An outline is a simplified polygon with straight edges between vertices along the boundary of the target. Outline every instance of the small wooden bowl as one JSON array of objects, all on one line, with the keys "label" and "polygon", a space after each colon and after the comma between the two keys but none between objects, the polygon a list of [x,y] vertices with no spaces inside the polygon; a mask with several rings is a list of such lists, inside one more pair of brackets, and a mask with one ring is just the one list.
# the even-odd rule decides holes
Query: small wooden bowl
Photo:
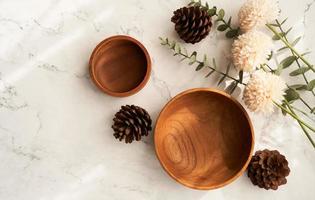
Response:
[{"label": "small wooden bowl", "polygon": [[161,164],[167,173],[177,181],[182,184],[191,188],[205,190],[222,187],[230,183],[242,174],[246,169],[250,161],[254,145],[254,136],[252,124],[246,111],[238,102],[229,95],[223,92],[212,89],[193,89],[184,92],[173,98],[164,108],[161,112],[156,123],[154,138],[156,154]]},{"label": "small wooden bowl", "polygon": [[128,36],[118,35],[106,39],[96,46],[90,58],[89,64],[91,77],[94,83],[104,92],[110,95],[118,97],[126,97],[135,94],[143,88],[147,82],[149,78],[151,70],[151,62],[150,57],[145,47],[138,41]]}]

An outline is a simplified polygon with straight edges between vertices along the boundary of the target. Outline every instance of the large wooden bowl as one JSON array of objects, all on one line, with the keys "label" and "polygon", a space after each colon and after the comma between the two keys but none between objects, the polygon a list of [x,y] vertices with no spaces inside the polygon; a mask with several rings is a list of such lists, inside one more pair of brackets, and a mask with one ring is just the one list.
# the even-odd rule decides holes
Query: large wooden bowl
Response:
[{"label": "large wooden bowl", "polygon": [[149,78],[151,70],[151,62],[149,54],[144,46],[137,40],[128,36],[120,35],[117,36],[109,37],[96,46],[90,58],[90,75],[95,84],[104,92],[113,96],[120,97],[126,97],[134,94],[143,88],[147,82]]},{"label": "large wooden bowl", "polygon": [[184,92],[173,98],[164,108],[161,112],[156,123],[154,138],[156,154],[161,164],[167,173],[177,181],[182,184],[191,188],[205,190],[218,188],[227,185],[241,175],[246,169],[252,154],[254,143],[254,137],[253,128],[248,115],[242,106],[234,99],[229,95],[223,92],[211,89],[193,89]]}]

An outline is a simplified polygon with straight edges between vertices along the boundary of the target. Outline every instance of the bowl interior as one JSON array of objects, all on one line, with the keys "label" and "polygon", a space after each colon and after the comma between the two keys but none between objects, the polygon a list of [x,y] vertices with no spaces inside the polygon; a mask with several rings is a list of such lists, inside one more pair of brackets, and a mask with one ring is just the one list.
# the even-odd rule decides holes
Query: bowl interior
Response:
[{"label": "bowl interior", "polygon": [[181,183],[187,186],[198,189],[210,189],[220,187],[237,177],[244,168],[251,154],[252,144],[252,131],[250,122],[244,109],[234,100],[220,93],[209,91],[196,91],[175,97],[164,109],[161,113],[158,120],[155,131],[155,146],[158,157],[165,170],[174,178]]},{"label": "bowl interior", "polygon": [[115,37],[107,40],[99,45],[94,54],[93,59],[91,64],[93,68],[94,72],[94,77],[103,89],[113,93],[123,93],[128,92],[136,88],[143,82],[146,76],[148,68],[148,61],[145,53],[143,49],[135,42],[127,38],[123,37]]}]

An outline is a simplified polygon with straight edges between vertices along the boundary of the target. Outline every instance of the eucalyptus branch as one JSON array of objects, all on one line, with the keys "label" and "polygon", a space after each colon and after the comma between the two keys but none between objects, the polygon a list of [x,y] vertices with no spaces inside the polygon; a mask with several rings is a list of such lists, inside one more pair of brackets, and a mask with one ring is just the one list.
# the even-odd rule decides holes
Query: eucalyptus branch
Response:
[{"label": "eucalyptus branch", "polygon": [[293,52],[296,57],[296,59],[301,59],[310,69],[311,70],[314,72],[315,72],[315,70],[314,66],[309,63],[303,56],[303,55],[298,52],[297,51],[291,44],[284,39],[283,35],[279,33],[275,30],[271,24],[266,24],[266,25],[270,31],[272,31],[275,35],[275,36],[281,40],[286,46],[288,48]]},{"label": "eucalyptus branch", "polygon": [[215,72],[221,75],[221,79],[219,80],[218,85],[222,83],[225,78],[228,78],[232,80],[236,83],[236,86],[233,86],[232,91],[236,88],[238,83],[239,84],[246,85],[246,84],[242,82],[243,77],[243,73],[239,73],[239,79],[237,79],[229,75],[229,71],[231,64],[228,65],[226,72],[223,72],[217,69],[215,59],[212,60],[213,62],[212,66],[210,65],[206,55],[204,55],[204,57],[203,61],[198,60],[197,57],[197,53],[195,50],[192,54],[188,54],[187,50],[174,41],[171,41],[167,38],[164,39],[160,37],[161,43],[161,45],[166,46],[170,49],[174,51],[174,56],[180,56],[184,57],[180,60],[185,60],[185,59],[189,60],[189,65],[197,64],[196,71],[198,71],[205,67],[211,70],[210,71],[206,76],[207,77],[208,77]]},{"label": "eucalyptus branch", "polygon": [[307,127],[307,128],[315,133],[315,128],[313,128],[313,127],[309,125],[301,119],[297,115],[292,113],[289,109],[285,108],[288,107],[292,108],[291,107],[291,106],[286,100],[285,103],[286,107],[285,107],[284,106],[279,104],[276,102],[273,103],[283,111],[288,114],[304,126]]},{"label": "eucalyptus branch", "polygon": [[232,27],[231,24],[232,17],[228,17],[230,18],[227,20],[224,19],[225,15],[225,11],[223,9],[219,9],[219,11],[216,6],[213,6],[211,9],[207,2],[204,4],[200,1],[202,0],[191,0],[191,2],[187,5],[192,6],[197,6],[202,8],[203,9],[207,10],[208,13],[211,17],[215,16],[217,17],[216,21],[221,23],[222,24],[217,27],[217,30],[223,32],[223,31],[227,31],[225,35],[228,38],[235,38],[239,36],[240,34],[240,29],[239,27],[235,28]]},{"label": "eucalyptus branch", "polygon": [[[283,27],[282,29],[282,24],[284,23],[280,23],[277,19],[276,22],[276,23],[279,28],[279,29],[281,33],[282,36],[283,34],[283,37],[288,43],[289,41],[287,37],[287,35],[288,31],[284,31]],[[304,71],[302,71],[302,75],[304,80],[307,86],[309,83],[309,81],[308,81]],[[298,59],[295,59],[295,61],[299,69],[303,68],[302,67]],[[300,37],[296,39],[293,43],[293,45],[297,44],[300,39]],[[311,92],[313,95],[314,97],[315,95],[315,93],[312,88]],[[295,55],[293,51],[290,48],[290,51],[293,56]],[[281,50],[287,48],[285,47],[283,48],[279,49]]]},{"label": "eucalyptus branch", "polygon": [[[315,149],[315,143],[310,135],[303,124],[299,121],[298,122],[299,124],[305,134],[311,143],[314,149]],[[286,101],[286,105],[291,112],[292,112],[292,114],[296,115],[294,111],[291,107],[291,105],[287,102]]]}]

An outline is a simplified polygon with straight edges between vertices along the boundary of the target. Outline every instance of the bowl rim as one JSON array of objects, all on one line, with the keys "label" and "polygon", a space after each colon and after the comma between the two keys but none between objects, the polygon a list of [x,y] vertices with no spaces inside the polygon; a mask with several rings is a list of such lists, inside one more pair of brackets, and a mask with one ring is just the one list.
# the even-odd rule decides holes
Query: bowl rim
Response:
[{"label": "bowl rim", "polygon": [[[233,97],[230,95],[220,90],[212,88],[195,88],[193,89],[189,89],[182,92],[178,94],[169,101],[163,108],[159,114],[157,119],[156,122],[154,130],[154,147],[156,155],[161,165],[168,175],[170,175],[174,180],[183,185],[190,188],[200,190],[210,190],[220,188],[229,184],[235,180],[243,174],[247,168],[251,159],[252,153],[253,155],[254,145],[254,129],[252,123],[248,114],[244,107]],[[249,153],[247,157],[247,159],[242,168],[233,176],[231,178],[220,184],[212,186],[198,186],[190,184],[186,182],[182,181],[169,171],[167,170],[166,166],[162,161],[156,145],[157,136],[156,132],[157,126],[161,118],[161,116],[168,107],[175,101],[185,95],[201,91],[215,93],[223,96],[231,100],[235,105],[239,107],[245,116],[250,127],[251,137],[251,145]]]},{"label": "bowl rim", "polygon": [[[92,80],[99,89],[105,93],[115,97],[125,97],[130,96],[137,93],[138,92],[146,85],[150,77],[151,71],[151,59],[149,54],[147,50],[142,43],[135,39],[135,38],[125,35],[115,35],[107,38],[100,42],[94,49],[90,57],[89,62],[89,72]],[[97,80],[93,63],[93,61],[97,52],[101,49],[106,46],[106,44],[114,40],[129,41],[140,47],[140,48],[144,54],[146,59],[146,73],[142,81],[134,88],[126,92],[115,92],[111,90],[104,85],[103,85]]]}]

